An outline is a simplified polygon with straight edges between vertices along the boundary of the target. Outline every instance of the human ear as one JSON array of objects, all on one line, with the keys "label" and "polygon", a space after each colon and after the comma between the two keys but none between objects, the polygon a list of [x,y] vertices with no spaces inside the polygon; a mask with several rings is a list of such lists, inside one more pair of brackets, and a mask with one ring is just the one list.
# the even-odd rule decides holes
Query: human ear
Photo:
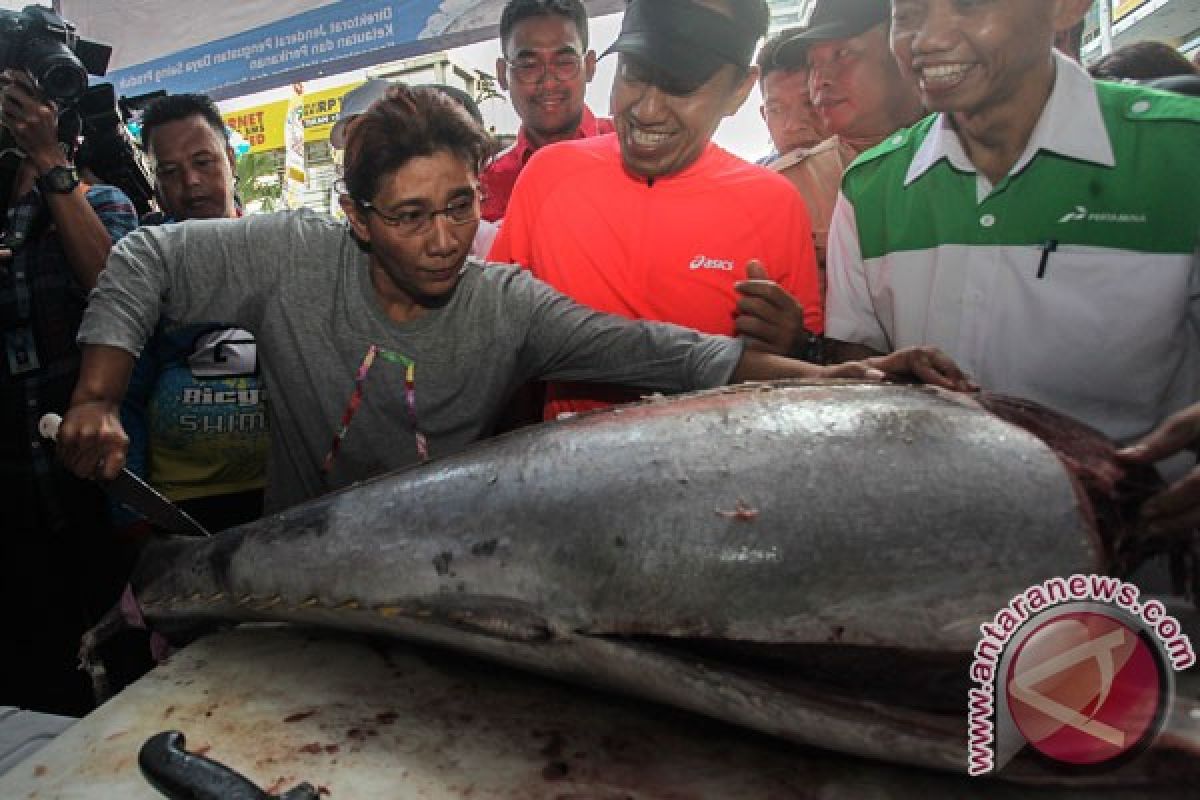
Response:
[{"label": "human ear", "polygon": [[348,194],[341,194],[339,198],[339,204],[357,238],[365,244],[370,243],[370,231],[362,210]]},{"label": "human ear", "polygon": [[502,57],[496,60],[496,70],[497,82],[502,90],[507,91],[509,90],[507,75],[507,61]]}]

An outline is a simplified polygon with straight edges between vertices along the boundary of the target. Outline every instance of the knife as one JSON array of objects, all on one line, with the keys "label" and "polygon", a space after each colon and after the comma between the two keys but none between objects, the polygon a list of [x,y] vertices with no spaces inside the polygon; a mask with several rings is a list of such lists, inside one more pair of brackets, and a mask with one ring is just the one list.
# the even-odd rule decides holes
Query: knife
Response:
[{"label": "knife", "polygon": [[[211,536],[206,529],[180,508],[133,473],[127,468],[122,468],[120,474],[112,481],[98,481],[107,493],[126,506],[142,515],[152,523],[171,532],[188,536]],[[39,419],[38,432],[45,438],[56,441],[62,418],[55,413],[47,413]]]}]

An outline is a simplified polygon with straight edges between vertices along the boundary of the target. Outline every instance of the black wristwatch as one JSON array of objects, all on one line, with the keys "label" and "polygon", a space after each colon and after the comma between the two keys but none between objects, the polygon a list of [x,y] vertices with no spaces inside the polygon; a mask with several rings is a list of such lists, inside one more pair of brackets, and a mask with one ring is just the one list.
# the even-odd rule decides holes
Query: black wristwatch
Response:
[{"label": "black wristwatch", "polygon": [[43,192],[66,194],[72,192],[80,183],[80,178],[77,169],[73,166],[58,165],[53,167],[44,174],[38,177],[37,181],[39,189]]},{"label": "black wristwatch", "polygon": [[825,364],[824,337],[813,333],[805,329],[802,333],[800,340],[796,342],[790,357],[816,364]]}]

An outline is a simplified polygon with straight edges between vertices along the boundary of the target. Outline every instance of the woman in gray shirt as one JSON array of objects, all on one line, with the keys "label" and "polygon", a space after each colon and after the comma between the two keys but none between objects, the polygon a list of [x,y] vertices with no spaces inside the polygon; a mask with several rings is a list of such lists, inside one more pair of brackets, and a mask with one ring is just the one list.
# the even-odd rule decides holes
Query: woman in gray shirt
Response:
[{"label": "woman in gray shirt", "polygon": [[484,264],[467,257],[479,218],[479,170],[490,149],[488,137],[461,108],[438,91],[397,86],[348,128],[345,189],[341,201],[350,225],[306,210],[228,220],[204,220],[139,230],[115,247],[92,298],[78,337],[85,348],[81,376],[59,435],[59,453],[79,475],[113,477],[124,462],[127,441],[116,416],[132,364],[161,314],[181,324],[217,319],[254,332],[270,401],[271,446],[265,507],[272,512],[376,474],[456,451],[487,435],[515,389],[531,379],[606,381],[666,392],[688,391],[743,380],[794,377],[882,377],[883,372],[903,372],[956,389],[966,382],[951,362],[932,349],[911,349],[871,362],[825,367],[745,350],[741,341],[657,323],[629,321],[580,306],[516,267]]}]

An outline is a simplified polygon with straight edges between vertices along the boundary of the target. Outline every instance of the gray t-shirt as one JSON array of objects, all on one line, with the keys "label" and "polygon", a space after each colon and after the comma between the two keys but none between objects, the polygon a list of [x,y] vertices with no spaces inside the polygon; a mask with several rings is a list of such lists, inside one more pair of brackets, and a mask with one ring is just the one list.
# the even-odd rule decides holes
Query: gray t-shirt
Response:
[{"label": "gray t-shirt", "polygon": [[[344,223],[306,210],[228,220],[201,220],[138,230],[116,245],[93,293],[78,336],[80,343],[113,345],[138,355],[161,314],[178,323],[221,322],[250,330],[257,337],[260,366],[268,391],[272,441],[268,466],[267,511],[279,510],[331,490],[420,460],[406,393],[407,362],[412,362],[416,423],[433,458],[450,454],[489,434],[515,388],[536,379],[611,382],[671,393],[726,384],[742,354],[742,343],[666,324],[630,321],[584,308],[518,268],[467,261],[458,286],[446,304],[409,323],[398,323],[385,316],[370,280],[368,261]],[[361,402],[327,471],[322,470],[356,387],[356,380],[371,345],[379,352],[362,383]]]}]

